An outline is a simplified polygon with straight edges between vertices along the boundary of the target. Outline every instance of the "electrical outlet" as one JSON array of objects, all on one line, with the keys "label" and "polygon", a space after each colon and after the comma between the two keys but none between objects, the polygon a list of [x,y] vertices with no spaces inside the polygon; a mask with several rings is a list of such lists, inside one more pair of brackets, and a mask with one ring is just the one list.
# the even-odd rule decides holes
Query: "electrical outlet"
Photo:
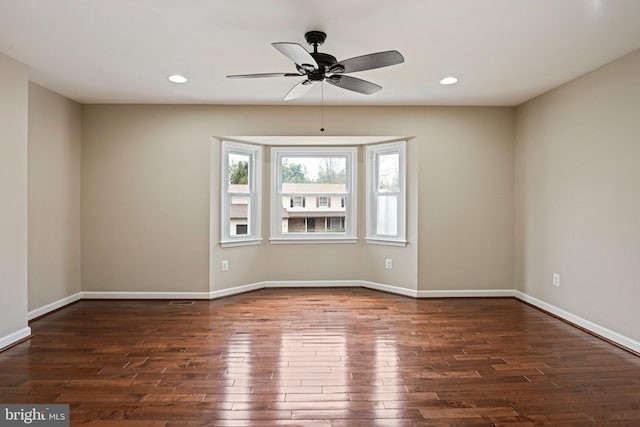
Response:
[{"label": "electrical outlet", "polygon": [[556,273],[554,273],[553,276],[553,286],[558,287],[560,286],[560,274]]},{"label": "electrical outlet", "polygon": [[385,268],[391,270],[393,268],[393,264],[392,259],[385,259]]},{"label": "electrical outlet", "polygon": [[229,269],[229,261],[227,260],[223,260],[221,263],[221,267],[222,271],[228,271]]}]

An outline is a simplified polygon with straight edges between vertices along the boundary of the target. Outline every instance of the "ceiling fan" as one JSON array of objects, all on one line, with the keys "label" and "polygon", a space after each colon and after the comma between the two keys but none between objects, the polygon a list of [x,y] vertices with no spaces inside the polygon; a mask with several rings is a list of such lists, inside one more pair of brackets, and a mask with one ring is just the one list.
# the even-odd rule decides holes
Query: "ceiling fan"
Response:
[{"label": "ceiling fan", "polygon": [[306,42],[313,47],[313,52],[309,52],[298,43],[280,42],[272,43],[272,46],[295,63],[297,73],[269,73],[228,75],[227,78],[297,77],[305,78],[293,87],[287,94],[283,100],[287,101],[299,98],[308,92],[315,82],[327,81],[328,83],[341,88],[368,95],[378,92],[382,87],[372,82],[345,75],[349,73],[373,69],[404,63],[404,57],[398,51],[393,50],[374,53],[337,61],[335,57],[329,54],[318,52],[318,46],[322,45],[326,39],[326,33],[319,31],[310,31],[305,34]]}]

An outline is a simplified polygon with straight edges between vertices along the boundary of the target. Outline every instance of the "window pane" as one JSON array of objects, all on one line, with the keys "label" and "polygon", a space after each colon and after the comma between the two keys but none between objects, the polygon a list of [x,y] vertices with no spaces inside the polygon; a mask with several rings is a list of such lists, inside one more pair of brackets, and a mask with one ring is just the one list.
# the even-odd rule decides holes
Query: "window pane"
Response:
[{"label": "window pane", "polygon": [[[280,216],[281,226],[280,230],[283,234],[292,233],[345,232],[345,218],[346,210],[344,206],[339,203],[340,198],[336,197],[334,203],[331,203],[331,196],[310,195],[308,196],[282,196]],[[315,185],[323,186],[320,183]]]},{"label": "window pane", "polygon": [[227,141],[222,141],[221,150],[221,170],[224,175],[221,180],[221,188],[220,243],[222,247],[232,246],[238,243],[245,244],[258,244],[261,237],[261,190],[262,146],[251,145]]},{"label": "window pane", "polygon": [[249,193],[249,168],[250,156],[242,154],[233,153],[229,153],[229,191],[237,193]]},{"label": "window pane", "polygon": [[305,198],[300,196],[293,196],[292,199],[291,207],[299,207],[301,208],[305,206]]},{"label": "window pane", "polygon": [[[346,156],[327,156],[315,157],[283,156],[281,162],[281,172],[283,185],[296,183],[301,184],[305,183],[346,184]],[[284,192],[288,191],[283,188]]]},{"label": "window pane", "polygon": [[245,235],[249,234],[249,227],[250,197],[238,196],[233,196],[230,198],[229,221],[229,235],[232,236]]},{"label": "window pane", "polygon": [[296,233],[344,232],[344,218],[346,210],[342,202],[332,207],[331,194],[342,194],[346,192],[346,156],[283,156],[281,161],[282,193],[287,194],[282,196],[281,229],[282,234]]},{"label": "window pane", "polygon": [[370,243],[395,245],[400,246],[406,245],[406,232],[405,217],[406,195],[405,181],[406,173],[405,167],[406,159],[406,141],[398,141],[389,143],[372,145],[365,147],[366,157],[366,186],[367,190],[366,199],[367,212],[366,236]]},{"label": "window pane", "polygon": [[355,238],[357,221],[354,201],[357,189],[353,182],[357,168],[357,147],[291,147],[273,147],[271,151],[272,159],[272,184],[275,191],[273,195],[271,223],[272,239],[280,238],[293,242],[299,239],[312,241],[331,239]]},{"label": "window pane", "polygon": [[386,154],[377,154],[377,187],[379,192],[398,192],[400,188],[399,172],[400,170],[400,158],[399,153],[390,153]]},{"label": "window pane", "polygon": [[377,197],[377,223],[376,234],[388,236],[396,236],[398,232],[397,230],[398,222],[397,213],[398,215],[398,197],[395,195],[382,195]]}]

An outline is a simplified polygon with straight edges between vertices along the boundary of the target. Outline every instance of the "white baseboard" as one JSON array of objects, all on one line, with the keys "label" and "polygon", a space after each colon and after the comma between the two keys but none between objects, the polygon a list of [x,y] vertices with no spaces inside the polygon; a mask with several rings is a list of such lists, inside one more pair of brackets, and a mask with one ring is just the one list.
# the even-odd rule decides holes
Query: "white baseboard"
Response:
[{"label": "white baseboard", "polygon": [[359,280],[319,280],[317,281],[271,281],[261,282],[264,288],[293,288],[298,287],[307,288],[318,287],[316,288],[327,287],[361,287],[388,292],[412,297],[416,297],[416,292],[415,290],[389,285],[374,282]]},{"label": "white baseboard", "polygon": [[36,309],[32,310],[28,312],[28,321],[33,319],[51,312],[81,299],[82,297],[82,292],[78,292],[74,294],[61,299]]},{"label": "white baseboard", "polygon": [[31,327],[26,327],[14,332],[9,334],[3,337],[0,337],[0,350],[30,336],[31,334]]},{"label": "white baseboard", "polygon": [[208,294],[210,299],[214,299],[234,295],[265,288],[291,288],[298,287],[302,288],[323,287],[361,287],[360,281],[263,281],[221,290],[212,291]]},{"label": "white baseboard", "polygon": [[249,284],[221,290],[212,291],[208,293],[208,299],[215,299],[234,295],[252,291],[261,289],[265,287],[264,282],[256,282],[258,283]]},{"label": "white baseboard", "polygon": [[361,287],[361,281],[357,280],[325,280],[303,281],[293,281],[270,281],[262,282],[266,288],[294,288],[298,287],[303,288],[336,287]]},{"label": "white baseboard", "polygon": [[555,315],[561,318],[585,329],[593,333],[629,349],[640,354],[640,342],[585,319],[573,314],[553,305],[522,292],[515,290],[513,292],[516,298]]},{"label": "white baseboard", "polygon": [[360,281],[360,286],[371,289],[402,295],[415,298],[418,297],[418,291],[411,289],[388,285],[375,282],[365,281]]},{"label": "white baseboard", "polygon": [[82,299],[209,299],[209,292],[111,292],[89,291],[82,291]]},{"label": "white baseboard", "polygon": [[452,298],[475,297],[514,297],[514,289],[490,289],[488,290],[423,290],[417,291],[417,298]]}]

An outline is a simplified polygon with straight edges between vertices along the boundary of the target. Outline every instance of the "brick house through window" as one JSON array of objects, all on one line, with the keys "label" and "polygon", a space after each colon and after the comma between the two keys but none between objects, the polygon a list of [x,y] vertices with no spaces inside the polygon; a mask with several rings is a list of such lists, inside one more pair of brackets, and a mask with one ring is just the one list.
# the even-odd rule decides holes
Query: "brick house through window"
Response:
[{"label": "brick house through window", "polygon": [[[344,198],[339,193],[344,192],[344,184],[306,183],[302,184],[294,183],[283,184],[285,192],[296,193],[304,193],[304,196],[297,196],[283,197],[282,206],[282,231],[290,233],[331,232],[343,232],[345,228],[345,209]],[[246,234],[248,220],[247,215],[247,199],[242,197],[232,198],[231,213],[231,224],[233,228],[232,235]]]},{"label": "brick house through window", "polygon": [[[311,183],[283,183],[283,193],[296,194],[296,196],[284,196],[282,202],[282,233],[343,232],[345,228],[345,210],[343,196],[345,184]],[[304,194],[299,196],[297,194]]]}]

